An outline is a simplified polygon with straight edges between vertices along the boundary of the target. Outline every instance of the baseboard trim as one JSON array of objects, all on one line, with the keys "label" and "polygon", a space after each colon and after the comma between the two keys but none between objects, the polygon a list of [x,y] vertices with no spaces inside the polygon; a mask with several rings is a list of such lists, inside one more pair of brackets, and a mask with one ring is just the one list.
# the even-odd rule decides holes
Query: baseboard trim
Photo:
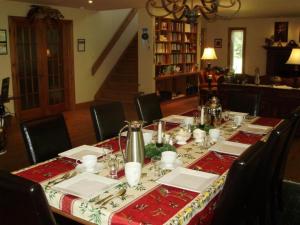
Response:
[{"label": "baseboard trim", "polygon": [[75,104],[75,110],[79,110],[88,108],[95,102],[93,101],[88,101],[90,102],[86,102]]}]

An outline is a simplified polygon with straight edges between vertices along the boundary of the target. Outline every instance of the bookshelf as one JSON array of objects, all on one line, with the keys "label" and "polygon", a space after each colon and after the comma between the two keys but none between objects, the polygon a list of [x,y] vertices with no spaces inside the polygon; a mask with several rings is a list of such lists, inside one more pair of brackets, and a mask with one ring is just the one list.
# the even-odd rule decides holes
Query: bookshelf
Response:
[{"label": "bookshelf", "polygon": [[197,24],[189,24],[183,21],[176,21],[178,20],[156,18],[155,23],[155,41],[154,45],[155,69],[156,91],[159,93],[168,93],[173,98],[178,98],[178,96],[197,95],[198,74],[197,69]]}]

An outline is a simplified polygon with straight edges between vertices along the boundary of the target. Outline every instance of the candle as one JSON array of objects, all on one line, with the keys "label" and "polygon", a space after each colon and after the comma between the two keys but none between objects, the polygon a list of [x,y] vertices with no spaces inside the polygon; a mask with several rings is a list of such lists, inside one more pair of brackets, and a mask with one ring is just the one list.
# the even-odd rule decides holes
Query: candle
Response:
[{"label": "candle", "polygon": [[202,106],[201,109],[200,121],[200,125],[204,125],[204,106]]},{"label": "candle", "polygon": [[162,123],[160,120],[158,123],[157,138],[157,143],[160,144],[162,143]]}]

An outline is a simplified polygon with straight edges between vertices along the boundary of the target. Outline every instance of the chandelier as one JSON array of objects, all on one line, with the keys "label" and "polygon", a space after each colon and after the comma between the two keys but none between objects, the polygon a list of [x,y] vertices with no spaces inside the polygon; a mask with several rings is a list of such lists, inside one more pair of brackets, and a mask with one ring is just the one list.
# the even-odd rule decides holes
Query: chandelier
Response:
[{"label": "chandelier", "polygon": [[[195,23],[200,15],[207,20],[213,20],[219,18],[229,18],[233,16],[238,13],[241,7],[241,0],[195,0],[196,4],[194,4],[194,0],[147,0],[146,5],[146,10],[151,16],[160,17],[162,18],[172,16],[174,19],[179,20],[185,17],[189,23]],[[230,16],[220,15],[219,13],[219,8],[234,10],[233,11]]]}]

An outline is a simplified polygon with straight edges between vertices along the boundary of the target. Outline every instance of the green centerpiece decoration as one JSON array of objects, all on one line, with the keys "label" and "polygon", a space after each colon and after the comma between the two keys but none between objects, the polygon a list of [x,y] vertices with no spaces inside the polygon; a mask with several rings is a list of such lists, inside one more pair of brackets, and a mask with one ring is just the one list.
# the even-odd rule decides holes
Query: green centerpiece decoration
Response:
[{"label": "green centerpiece decoration", "polygon": [[161,153],[165,151],[176,151],[176,148],[173,146],[169,144],[164,144],[160,147],[158,147],[155,143],[151,143],[145,146],[145,156],[146,158],[150,158],[154,156],[161,156]]}]

